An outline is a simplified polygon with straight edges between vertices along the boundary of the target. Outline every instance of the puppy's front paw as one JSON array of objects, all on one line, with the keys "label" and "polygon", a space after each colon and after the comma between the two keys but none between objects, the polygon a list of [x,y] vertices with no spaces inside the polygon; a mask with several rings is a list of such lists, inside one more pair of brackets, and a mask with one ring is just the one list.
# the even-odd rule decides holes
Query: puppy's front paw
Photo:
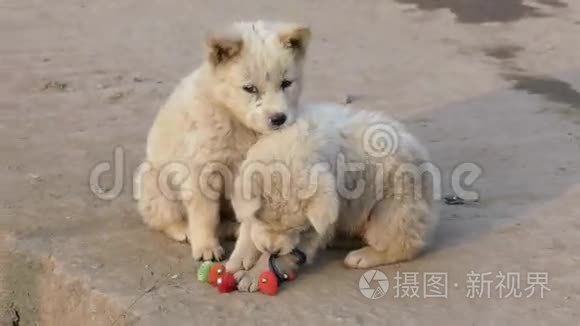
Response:
[{"label": "puppy's front paw", "polygon": [[265,271],[269,270],[269,255],[265,254],[260,254],[259,258],[253,267],[248,270],[241,270],[233,274],[237,282],[238,290],[244,292],[256,292],[258,289],[258,279],[260,274]]},{"label": "puppy's front paw", "polygon": [[192,252],[192,256],[194,260],[202,260],[206,261],[211,260],[219,261],[223,259],[224,254],[224,250],[221,246],[217,240],[206,243],[198,243],[190,239]]},{"label": "puppy's front paw", "polygon": [[258,279],[259,273],[253,270],[242,270],[234,273],[234,278],[236,279],[238,291],[245,292],[254,292],[258,291]]},{"label": "puppy's front paw", "polygon": [[248,253],[242,256],[240,255],[232,255],[228,261],[225,266],[227,271],[231,273],[237,272],[241,270],[249,270],[254,267],[256,263],[260,256],[259,250],[254,252]]}]

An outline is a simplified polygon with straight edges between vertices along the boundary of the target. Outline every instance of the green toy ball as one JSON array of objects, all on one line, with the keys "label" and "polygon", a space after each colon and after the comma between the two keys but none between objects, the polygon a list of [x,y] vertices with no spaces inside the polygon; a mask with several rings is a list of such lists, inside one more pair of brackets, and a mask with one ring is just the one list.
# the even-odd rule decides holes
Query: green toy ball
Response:
[{"label": "green toy ball", "polygon": [[202,263],[199,268],[197,274],[198,281],[203,282],[207,282],[210,269],[213,264],[213,262],[211,261],[206,261]]}]

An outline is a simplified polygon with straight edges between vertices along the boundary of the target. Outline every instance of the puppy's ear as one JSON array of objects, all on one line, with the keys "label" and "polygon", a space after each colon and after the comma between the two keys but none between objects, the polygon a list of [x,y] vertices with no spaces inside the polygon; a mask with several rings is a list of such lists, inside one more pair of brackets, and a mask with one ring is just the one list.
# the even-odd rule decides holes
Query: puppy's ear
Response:
[{"label": "puppy's ear", "polygon": [[293,50],[297,57],[301,58],[305,55],[311,35],[310,28],[306,26],[294,24],[290,24],[283,27],[279,33],[280,40],[284,47]]},{"label": "puppy's ear", "polygon": [[[257,196],[254,189],[247,190],[247,182],[251,182],[253,180],[244,180],[243,175],[237,177],[234,183],[234,188],[231,200],[232,206],[234,210],[236,218],[239,222],[245,221],[249,219],[255,215],[262,206],[261,196]],[[257,186],[254,183],[252,186],[253,187]]]},{"label": "puppy's ear", "polygon": [[206,42],[208,49],[208,60],[215,66],[222,64],[231,60],[240,54],[243,46],[243,41],[240,35],[239,35],[234,32],[223,32],[225,33],[211,35],[206,38]]},{"label": "puppy's ear", "polygon": [[306,211],[306,216],[318,234],[323,235],[330,231],[330,227],[337,222],[339,214],[339,201],[335,186],[334,178],[329,174],[324,174],[320,176],[317,192],[311,199]]}]

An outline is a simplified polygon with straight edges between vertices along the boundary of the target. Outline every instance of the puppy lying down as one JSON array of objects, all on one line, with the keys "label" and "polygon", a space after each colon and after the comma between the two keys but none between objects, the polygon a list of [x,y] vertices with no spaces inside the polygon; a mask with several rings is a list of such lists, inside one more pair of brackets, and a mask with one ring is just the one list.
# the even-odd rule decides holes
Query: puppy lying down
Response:
[{"label": "puppy lying down", "polygon": [[249,150],[235,183],[232,201],[236,215],[241,223],[239,236],[234,250],[225,268],[236,275],[239,290],[256,291],[258,274],[267,269],[269,255],[279,255],[278,260],[285,270],[295,269],[296,256],[289,254],[295,247],[306,254],[307,262],[312,262],[317,252],[327,246],[339,234],[362,239],[366,245],[347,254],[344,263],[350,268],[366,268],[408,260],[417,256],[427,245],[438,220],[433,208],[433,189],[431,176],[424,172],[428,159],[426,151],[413,136],[408,133],[402,125],[381,112],[361,110],[330,104],[304,106],[295,125],[262,138]]}]

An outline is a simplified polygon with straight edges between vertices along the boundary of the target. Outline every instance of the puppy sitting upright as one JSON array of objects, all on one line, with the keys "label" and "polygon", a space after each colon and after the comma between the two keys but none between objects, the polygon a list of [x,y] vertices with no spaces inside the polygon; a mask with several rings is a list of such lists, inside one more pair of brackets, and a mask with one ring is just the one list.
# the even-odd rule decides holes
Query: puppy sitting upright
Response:
[{"label": "puppy sitting upright", "polygon": [[345,259],[345,265],[354,268],[365,268],[412,259],[418,255],[427,244],[437,223],[437,216],[432,209],[433,187],[429,175],[422,173],[428,161],[427,153],[414,137],[409,134],[402,125],[380,112],[360,111],[335,105],[314,105],[305,107],[295,125],[262,138],[249,150],[235,183],[235,190],[232,202],[237,216],[241,223],[240,234],[233,253],[226,266],[228,270],[236,272],[240,290],[255,290],[257,273],[267,269],[267,255],[275,254],[285,258],[295,248],[301,249],[306,255],[308,261],[312,261],[317,251],[325,246],[338,234],[361,238],[367,244],[363,248],[350,252]]},{"label": "puppy sitting upright", "polygon": [[218,239],[219,212],[229,207],[227,190],[246,152],[260,134],[266,134],[293,124],[295,117],[295,111],[301,91],[303,61],[310,33],[308,28],[292,24],[278,23],[258,22],[250,23],[237,23],[225,32],[210,36],[207,40],[208,53],[205,61],[198,69],[182,80],[158,114],[150,130],[147,141],[146,160],[136,180],[139,191],[138,207],[145,223],[152,228],[161,231],[177,241],[190,240],[193,259],[220,259],[224,253]]}]

